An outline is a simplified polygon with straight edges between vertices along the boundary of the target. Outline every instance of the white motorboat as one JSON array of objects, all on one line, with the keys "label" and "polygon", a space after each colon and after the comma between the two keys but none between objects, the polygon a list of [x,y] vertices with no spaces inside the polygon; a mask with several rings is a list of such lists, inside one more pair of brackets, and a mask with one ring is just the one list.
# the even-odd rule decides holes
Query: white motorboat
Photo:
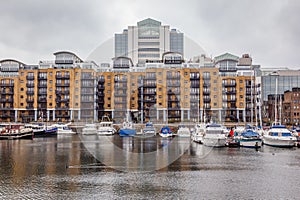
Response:
[{"label": "white motorboat", "polygon": [[198,143],[202,143],[204,134],[205,132],[205,128],[206,124],[204,123],[199,123],[197,124],[196,124],[193,131],[192,132],[192,139],[193,141]]},{"label": "white motorboat", "polygon": [[111,121],[104,121],[100,122],[98,126],[97,133],[99,135],[111,135],[115,134],[116,131],[114,127],[113,126],[113,122]]},{"label": "white motorboat", "polygon": [[208,124],[205,129],[205,133],[203,137],[203,143],[205,146],[220,147],[225,147],[226,143],[226,135],[224,131],[224,127],[222,125],[218,124]]},{"label": "white motorboat", "polygon": [[92,124],[94,123],[90,124],[85,124],[84,128],[82,130],[82,134],[85,135],[93,135],[97,134],[98,131],[97,128],[96,124]]},{"label": "white motorboat", "polygon": [[177,136],[180,137],[191,137],[191,133],[188,127],[182,126],[180,126],[177,132]]},{"label": "white motorboat", "polygon": [[52,126],[57,128],[58,129],[57,133],[60,134],[76,134],[76,132],[72,131],[72,129],[67,126],[71,124],[72,123],[65,124],[61,123],[57,123],[59,124],[53,124]]},{"label": "white motorboat", "polygon": [[293,136],[292,132],[287,129],[284,125],[277,124],[273,124],[271,127],[263,137],[263,143],[270,146],[279,147],[292,147],[296,145],[297,139],[295,136]]},{"label": "white motorboat", "polygon": [[155,136],[156,134],[156,130],[152,122],[147,122],[144,129],[142,130],[142,134],[144,135],[151,136]]}]

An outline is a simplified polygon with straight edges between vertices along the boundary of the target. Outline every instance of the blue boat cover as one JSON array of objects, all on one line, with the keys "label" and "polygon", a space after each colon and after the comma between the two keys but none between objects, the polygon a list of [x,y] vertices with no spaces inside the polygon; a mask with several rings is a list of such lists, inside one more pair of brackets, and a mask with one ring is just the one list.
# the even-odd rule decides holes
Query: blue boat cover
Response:
[{"label": "blue boat cover", "polygon": [[162,134],[170,134],[171,133],[171,129],[167,126],[166,126],[162,128],[161,131]]},{"label": "blue boat cover", "polygon": [[248,130],[244,132],[241,134],[241,136],[246,137],[257,137],[260,135],[258,133],[252,130]]}]

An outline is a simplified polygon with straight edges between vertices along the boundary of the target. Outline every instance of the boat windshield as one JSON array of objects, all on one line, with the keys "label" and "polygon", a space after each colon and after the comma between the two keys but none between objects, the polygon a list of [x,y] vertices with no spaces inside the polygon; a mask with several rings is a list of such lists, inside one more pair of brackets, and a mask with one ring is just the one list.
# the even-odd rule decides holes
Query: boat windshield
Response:
[{"label": "boat windshield", "polygon": [[221,130],[208,130],[207,129],[206,134],[223,134],[223,131]]},{"label": "boat windshield", "polygon": [[287,132],[283,132],[282,135],[283,137],[287,137],[292,136],[291,133]]},{"label": "boat windshield", "polygon": [[270,135],[273,136],[278,136],[278,133],[276,132],[270,132]]}]

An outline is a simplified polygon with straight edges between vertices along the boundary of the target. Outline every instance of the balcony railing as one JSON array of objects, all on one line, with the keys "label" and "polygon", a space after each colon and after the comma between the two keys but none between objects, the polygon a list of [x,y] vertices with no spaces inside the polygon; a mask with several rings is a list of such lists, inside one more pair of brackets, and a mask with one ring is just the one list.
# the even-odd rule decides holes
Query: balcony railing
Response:
[{"label": "balcony railing", "polygon": [[26,76],[26,79],[29,80],[34,80],[34,76]]}]

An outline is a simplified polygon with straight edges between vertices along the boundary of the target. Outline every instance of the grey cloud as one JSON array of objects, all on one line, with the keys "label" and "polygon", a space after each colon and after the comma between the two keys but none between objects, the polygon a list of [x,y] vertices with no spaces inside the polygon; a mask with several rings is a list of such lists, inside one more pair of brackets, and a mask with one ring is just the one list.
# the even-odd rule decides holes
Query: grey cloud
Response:
[{"label": "grey cloud", "polygon": [[163,1],[155,0],[150,1],[140,0],[112,0],[108,2],[103,0],[98,1],[92,0],[84,1],[76,0],[72,1],[62,0],[45,1],[33,0],[21,1],[13,0],[1,4],[0,11],[0,25],[1,29],[0,40],[0,58],[13,57],[19,58],[26,63],[35,63],[41,59],[52,59],[52,53],[57,50],[72,50],[84,59],[98,46],[113,36],[115,32],[120,32],[129,25],[135,25],[137,21],[150,17],[176,28],[185,33],[185,35],[196,42],[210,55],[215,56],[225,52],[229,52],[239,55],[243,53],[250,53],[256,63],[265,66],[280,66],[299,67],[297,55],[300,45],[298,38],[300,31],[299,21],[300,17],[298,1],[286,0],[277,1],[267,0],[263,1],[255,0],[213,0],[209,1],[203,0],[175,1],[167,0]]}]

